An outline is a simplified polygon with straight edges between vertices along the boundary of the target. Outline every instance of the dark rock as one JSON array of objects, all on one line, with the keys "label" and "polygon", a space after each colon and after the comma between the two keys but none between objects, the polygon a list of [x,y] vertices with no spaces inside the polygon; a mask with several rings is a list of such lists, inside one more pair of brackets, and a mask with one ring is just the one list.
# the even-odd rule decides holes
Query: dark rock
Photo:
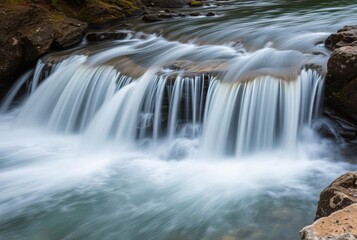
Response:
[{"label": "dark rock", "polygon": [[[327,73],[325,83],[325,100],[326,106],[332,108],[336,111],[342,114],[347,118],[354,121],[357,121],[357,41],[357,26],[345,26],[336,33],[327,38],[325,42],[326,45],[334,50],[327,64]],[[352,138],[353,136],[348,134],[347,138]]]},{"label": "dark rock", "polygon": [[357,38],[357,25],[353,25],[355,26],[346,26],[341,29],[338,30],[337,33],[331,34],[325,41],[325,46],[331,49],[341,48],[339,47],[349,46],[353,43],[354,44],[356,44]]},{"label": "dark rock", "polygon": [[[130,17],[137,16],[141,15],[144,11],[143,9],[143,5],[140,0],[100,0],[96,1],[84,1],[80,4],[64,4],[64,1],[58,1],[58,4],[56,5],[56,9],[66,13],[68,17],[74,18],[87,23],[90,28],[101,28],[108,25],[124,20]],[[73,2],[72,0],[67,2]]]},{"label": "dark rock", "polygon": [[0,13],[0,52],[2,57],[0,59],[0,85],[10,85],[5,80],[11,82],[25,69],[33,64],[41,57],[50,51],[52,47],[62,48],[67,48],[79,43],[82,39],[87,27],[85,23],[67,17],[58,13],[54,15],[43,5],[30,4],[28,5],[10,6],[3,9]]},{"label": "dark rock", "polygon": [[323,191],[320,195],[320,199],[318,203],[318,206],[315,220],[324,217],[328,216],[334,212],[342,209],[352,204],[357,203],[357,172],[351,172],[343,175],[338,178],[325,189]]},{"label": "dark rock", "polygon": [[188,14],[191,16],[198,16],[202,15],[198,12],[192,12]]},{"label": "dark rock", "polygon": [[24,61],[27,63],[33,62],[37,60],[37,59],[45,54],[49,51],[54,39],[54,32],[52,28],[45,27],[41,26],[36,27],[38,28],[32,28],[24,30],[25,31],[20,30],[20,34],[23,46],[24,46]]},{"label": "dark rock", "polygon": [[325,114],[326,119],[321,122],[320,126],[317,126],[317,129],[321,136],[328,138],[333,139],[335,143],[341,143],[352,142],[356,141],[357,135],[357,125],[345,119],[342,115],[330,108],[326,107],[324,111],[324,116]]},{"label": "dark rock", "polygon": [[87,24],[72,18],[64,18],[63,21],[59,22],[60,23],[54,25],[54,39],[53,46],[58,49],[66,49],[74,46],[80,43],[82,40],[87,29]]},{"label": "dark rock", "polygon": [[217,15],[213,12],[209,12],[205,15],[208,16],[214,16]]},{"label": "dark rock", "polygon": [[151,6],[163,8],[179,8],[183,7],[188,4],[188,0],[142,0],[143,4],[147,6]]},{"label": "dark rock", "polygon": [[143,17],[143,21],[150,22],[156,22],[164,20],[157,15],[159,14],[147,14]]},{"label": "dark rock", "polygon": [[89,33],[86,37],[87,41],[93,42],[97,42],[111,40],[120,40],[125,39],[128,35],[128,33],[124,32],[97,32],[93,33]]},{"label": "dark rock", "polygon": [[346,47],[342,47],[335,50],[328,61],[327,67],[328,69],[327,79],[327,83],[328,87],[332,88],[333,91],[340,91],[348,83],[349,83],[352,78],[357,77],[357,47],[347,46]]}]

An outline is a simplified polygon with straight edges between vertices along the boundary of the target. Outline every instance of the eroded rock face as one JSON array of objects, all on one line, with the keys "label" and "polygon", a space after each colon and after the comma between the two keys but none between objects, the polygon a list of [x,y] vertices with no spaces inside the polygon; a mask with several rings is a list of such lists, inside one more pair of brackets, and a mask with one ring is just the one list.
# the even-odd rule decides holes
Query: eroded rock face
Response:
[{"label": "eroded rock face", "polygon": [[341,210],[335,212],[329,216],[321,218],[315,222],[311,225],[303,228],[300,234],[302,240],[357,240],[357,204],[353,204]]},{"label": "eroded rock face", "polygon": [[343,175],[338,178],[329,186],[321,192],[316,215],[316,219],[328,216],[334,212],[342,209],[352,204],[357,203],[357,172],[351,172]]},{"label": "eroded rock face", "polygon": [[333,51],[327,65],[328,69],[328,73],[327,77],[328,81],[327,83],[330,91],[337,92],[343,89],[353,78],[357,77],[357,47],[350,46],[346,46],[337,49]]},{"label": "eroded rock face", "polygon": [[353,25],[351,26],[346,26],[341,29],[338,30],[337,33],[332,34],[325,40],[325,44],[327,48],[334,49],[339,48],[344,46],[348,46],[355,45],[356,47],[357,41],[357,25]]},{"label": "eroded rock face", "polygon": [[74,19],[69,18],[59,13],[52,14],[46,7],[38,4],[28,4],[26,5],[17,5],[4,7],[0,14],[0,67],[0,86],[6,91],[13,81],[24,69],[33,64],[41,57],[50,51],[51,48],[65,49],[81,42],[87,28],[87,24]]},{"label": "eroded rock face", "polygon": [[336,34],[332,34],[325,42],[326,46],[334,50],[332,53],[327,65],[327,74],[325,84],[325,101],[327,106],[342,114],[350,120],[357,121],[357,26],[346,26],[339,30]]}]

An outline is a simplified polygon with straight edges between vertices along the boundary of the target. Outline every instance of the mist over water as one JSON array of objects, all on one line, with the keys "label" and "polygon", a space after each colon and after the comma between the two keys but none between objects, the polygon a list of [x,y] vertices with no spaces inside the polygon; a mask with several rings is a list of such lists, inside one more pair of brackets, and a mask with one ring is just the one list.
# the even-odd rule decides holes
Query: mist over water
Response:
[{"label": "mist over water", "polygon": [[[338,176],[356,166],[334,157],[338,149],[329,140],[323,139],[313,130],[321,115],[324,73],[329,53],[322,41],[338,27],[355,22],[357,5],[349,1],[273,1],[223,1],[221,6],[207,6],[203,11],[217,11],[217,17],[178,19],[152,24],[140,23],[127,30],[127,39],[95,44],[86,42],[76,49],[49,55],[39,62],[33,72],[26,73],[12,89],[0,108],[0,239],[174,239],[222,239],[226,236],[247,240],[299,239],[298,233],[301,228],[313,221],[319,192]],[[21,85],[29,92],[21,99],[16,97]],[[45,62],[54,58],[50,68]],[[31,74],[34,80],[27,81]]]}]

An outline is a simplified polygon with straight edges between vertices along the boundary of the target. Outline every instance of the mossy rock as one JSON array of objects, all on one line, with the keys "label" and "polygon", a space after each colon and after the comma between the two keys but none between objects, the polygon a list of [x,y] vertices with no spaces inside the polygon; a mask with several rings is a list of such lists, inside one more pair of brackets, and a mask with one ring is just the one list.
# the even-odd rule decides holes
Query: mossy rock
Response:
[{"label": "mossy rock", "polygon": [[203,5],[203,2],[201,1],[192,1],[191,3],[190,1],[190,6],[193,7],[198,7]]}]

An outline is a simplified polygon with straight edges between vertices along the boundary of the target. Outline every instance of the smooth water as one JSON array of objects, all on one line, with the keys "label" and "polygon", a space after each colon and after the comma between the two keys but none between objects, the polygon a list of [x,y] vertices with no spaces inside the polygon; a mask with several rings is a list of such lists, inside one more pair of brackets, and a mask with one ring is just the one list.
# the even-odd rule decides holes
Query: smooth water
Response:
[{"label": "smooth water", "polygon": [[[127,30],[128,35],[126,39],[95,44],[85,42],[77,49],[49,55],[40,61],[34,70],[25,74],[8,94],[0,109],[0,239],[153,239],[210,239],[239,240],[299,239],[299,229],[313,221],[319,192],[339,175],[357,167],[336,158],[337,147],[319,136],[313,129],[320,116],[325,66],[330,52],[323,47],[323,40],[339,27],[357,22],[357,4],[350,1],[271,1],[223,1],[220,6],[208,6],[197,10],[218,12],[216,17],[175,19],[154,24],[140,23]],[[22,86],[29,92],[20,99],[16,94]],[[55,58],[50,68],[45,62]],[[31,74],[34,80],[27,81]]]}]

